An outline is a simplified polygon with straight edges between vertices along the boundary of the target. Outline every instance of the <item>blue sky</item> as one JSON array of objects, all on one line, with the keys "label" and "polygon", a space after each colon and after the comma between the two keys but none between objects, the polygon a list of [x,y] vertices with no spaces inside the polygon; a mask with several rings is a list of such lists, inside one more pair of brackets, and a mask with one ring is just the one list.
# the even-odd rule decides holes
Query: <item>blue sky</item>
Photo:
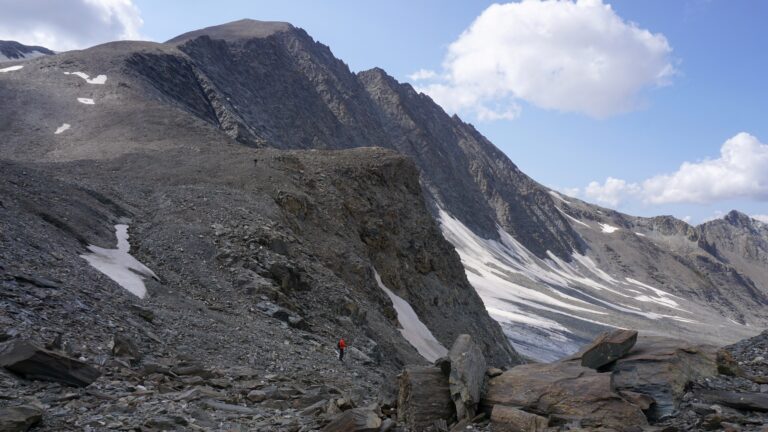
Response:
[{"label": "blue sky", "polygon": [[[125,19],[130,34],[161,42],[189,30],[243,18],[292,22],[326,45],[355,72],[379,65],[401,81],[409,81],[475,126],[505,152],[525,172],[545,185],[579,194],[581,198],[638,215],[672,214],[696,223],[734,208],[755,215],[768,215],[768,148],[763,143],[768,142],[768,79],[768,34],[764,29],[768,3],[758,0],[686,0],[604,1],[612,9],[607,13],[599,0],[581,0],[597,9],[589,13],[562,5],[548,8],[507,6],[488,9],[494,2],[436,1],[271,1],[133,0],[134,9],[124,14],[139,14],[143,24]],[[579,56],[556,63],[558,57],[576,44],[597,45],[598,58],[621,65],[595,83],[579,83],[569,64],[580,61]],[[560,29],[573,25],[576,33],[561,32],[545,42],[520,29],[528,22]],[[484,70],[467,70],[463,57],[473,60],[478,47],[490,58],[510,57]],[[552,72],[539,64],[538,54],[564,75],[556,81],[529,82],[529,77]],[[421,68],[435,73],[431,81],[412,80],[409,76]],[[490,120],[479,111],[486,108],[495,109],[503,119]],[[547,89],[564,82],[569,88],[553,96]],[[526,73],[515,75],[498,69],[517,67],[520,62]],[[613,23],[618,33],[603,33],[601,22]],[[736,155],[727,160],[720,156],[724,146]],[[596,21],[594,32],[578,30]],[[457,102],[468,93],[473,103]],[[470,28],[474,37],[460,36]],[[654,37],[650,43],[641,30]],[[617,97],[629,89],[630,97]],[[495,100],[500,91],[507,95]]]}]

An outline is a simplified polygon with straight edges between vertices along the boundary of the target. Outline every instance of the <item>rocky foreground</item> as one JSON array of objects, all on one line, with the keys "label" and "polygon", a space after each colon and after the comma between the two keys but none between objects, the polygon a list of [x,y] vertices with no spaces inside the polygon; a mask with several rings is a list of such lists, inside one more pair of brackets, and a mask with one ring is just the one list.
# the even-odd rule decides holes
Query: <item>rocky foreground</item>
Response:
[{"label": "rocky foreground", "polygon": [[[602,335],[575,355],[557,362],[517,365],[505,371],[488,365],[482,351],[469,335],[460,335],[447,355],[430,366],[409,365],[396,377],[381,376],[379,382],[364,382],[375,362],[357,348],[350,348],[347,363],[331,365],[332,353],[318,356],[314,367],[298,355],[293,360],[307,370],[267,374],[250,367],[215,369],[190,359],[151,357],[129,337],[116,335],[110,344],[110,352],[100,359],[76,358],[78,354],[55,339],[44,347],[11,331],[0,335],[0,382],[3,397],[0,412],[0,431],[55,430],[233,430],[358,432],[369,431],[584,431],[768,431],[768,332],[721,349],[657,337],[639,337],[635,331],[619,330]],[[332,350],[316,338],[306,336],[304,344],[286,340],[284,345],[320,353]],[[136,307],[137,317],[150,323],[154,320],[153,311]],[[305,373],[320,366],[327,369],[321,373]],[[34,281],[41,285],[53,282]]]}]

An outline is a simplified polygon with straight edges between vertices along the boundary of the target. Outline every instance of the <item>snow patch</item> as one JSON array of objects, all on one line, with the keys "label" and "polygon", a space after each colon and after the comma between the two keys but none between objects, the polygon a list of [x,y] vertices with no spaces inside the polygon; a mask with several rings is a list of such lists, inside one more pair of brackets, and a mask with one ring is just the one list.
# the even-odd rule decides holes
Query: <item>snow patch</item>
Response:
[{"label": "snow patch", "polygon": [[23,65],[14,65],[16,66],[12,66],[0,69],[0,73],[4,73],[8,72],[15,71],[19,70],[23,68]]},{"label": "snow patch", "polygon": [[550,190],[549,193],[554,197],[568,204],[571,204],[571,202],[565,199],[563,196],[556,192]]},{"label": "snow patch", "polygon": [[570,220],[576,223],[591,229],[591,227],[587,224],[575,218],[559,208],[557,208],[560,212]]},{"label": "snow patch", "polygon": [[619,228],[614,226],[608,225],[610,224],[599,223],[602,232],[605,233],[609,233],[609,234],[619,230]]},{"label": "snow patch", "polygon": [[106,75],[99,75],[91,79],[88,74],[81,72],[64,72],[65,75],[75,75],[83,79],[90,84],[95,84],[102,85],[106,83],[107,77]]},{"label": "snow patch", "polygon": [[377,271],[374,270],[374,275],[378,285],[389,297],[392,302],[396,312],[398,320],[402,328],[400,331],[404,338],[428,361],[433,362],[437,359],[446,355],[448,351],[433,335],[429,329],[425,326],[408,302],[395,294],[384,285]]},{"label": "snow patch", "polygon": [[95,103],[93,99],[91,98],[77,98],[77,101],[84,104],[90,105],[94,105]]},{"label": "snow patch", "polygon": [[60,134],[64,132],[69,129],[70,129],[71,125],[67,123],[63,123],[61,126],[56,129],[55,134]]},{"label": "snow patch", "polygon": [[635,232],[636,235],[642,237],[646,237],[646,235],[642,233],[638,232]]},{"label": "snow patch", "polygon": [[146,297],[146,288],[142,279],[149,277],[158,279],[155,273],[129,254],[130,246],[128,239],[128,225],[120,224],[115,225],[117,243],[117,249],[107,249],[92,245],[88,246],[89,253],[81,255],[90,265],[109,277],[131,293],[141,298]]}]

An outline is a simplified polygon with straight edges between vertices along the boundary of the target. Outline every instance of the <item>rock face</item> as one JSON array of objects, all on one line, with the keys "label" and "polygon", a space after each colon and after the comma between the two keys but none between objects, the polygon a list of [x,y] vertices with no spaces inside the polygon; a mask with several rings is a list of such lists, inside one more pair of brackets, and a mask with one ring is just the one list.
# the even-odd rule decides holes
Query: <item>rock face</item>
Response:
[{"label": "rock face", "polygon": [[407,366],[400,375],[399,380],[398,407],[398,420],[413,430],[420,430],[433,425],[435,421],[455,419],[455,405],[451,397],[450,389],[446,377],[440,369],[436,367]]},{"label": "rock face", "polygon": [[599,369],[613,362],[622,357],[630,351],[637,341],[637,331],[631,330],[615,330],[617,331],[607,332],[602,334],[585,349],[581,355],[581,366],[588,367],[594,369]]},{"label": "rock face", "polygon": [[656,337],[642,337],[630,353],[610,367],[612,388],[621,391],[626,390],[647,395],[653,398],[654,403],[646,413],[652,421],[672,413],[680,402],[689,383],[698,379],[715,376],[717,372],[715,359],[716,351],[713,347],[690,345],[678,340]]},{"label": "rock face", "polygon": [[41,380],[58,382],[73,386],[82,387],[89,385],[102,374],[97,369],[85,363],[39,347],[27,341],[19,339],[14,339],[0,345],[0,366],[31,380]]},{"label": "rock face", "polygon": [[600,373],[572,362],[563,362],[550,364],[530,364],[517,366],[490,380],[483,404],[495,407],[500,406],[515,407],[531,413],[538,413],[550,416],[550,422],[578,422],[584,428],[640,426],[646,425],[647,421],[640,408],[626,401],[612,390],[610,374]]},{"label": "rock face", "polygon": [[486,370],[486,362],[481,350],[474,342],[470,335],[463,334],[457,338],[448,354],[450,362],[449,385],[451,395],[456,407],[456,414],[458,419],[473,418],[476,412],[477,406],[480,401],[481,391],[483,387]]},{"label": "rock face", "polygon": [[25,432],[33,426],[41,421],[43,412],[42,410],[36,407],[27,405],[21,405],[17,406],[0,408],[0,432]]},{"label": "rock face", "polygon": [[494,432],[542,432],[547,430],[548,424],[548,419],[544,417],[529,413],[516,408],[501,405],[497,405],[493,407],[491,414],[491,427]]}]

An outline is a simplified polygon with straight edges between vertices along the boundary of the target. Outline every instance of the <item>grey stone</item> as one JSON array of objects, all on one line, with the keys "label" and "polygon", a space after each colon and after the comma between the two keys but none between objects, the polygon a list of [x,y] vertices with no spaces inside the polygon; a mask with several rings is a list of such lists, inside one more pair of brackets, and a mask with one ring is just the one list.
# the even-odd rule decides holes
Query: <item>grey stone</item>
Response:
[{"label": "grey stone", "polygon": [[0,345],[0,365],[5,368],[28,379],[58,382],[73,386],[84,387],[96,380],[101,374],[97,369],[83,362],[39,347],[28,341],[20,339],[14,339]]}]

